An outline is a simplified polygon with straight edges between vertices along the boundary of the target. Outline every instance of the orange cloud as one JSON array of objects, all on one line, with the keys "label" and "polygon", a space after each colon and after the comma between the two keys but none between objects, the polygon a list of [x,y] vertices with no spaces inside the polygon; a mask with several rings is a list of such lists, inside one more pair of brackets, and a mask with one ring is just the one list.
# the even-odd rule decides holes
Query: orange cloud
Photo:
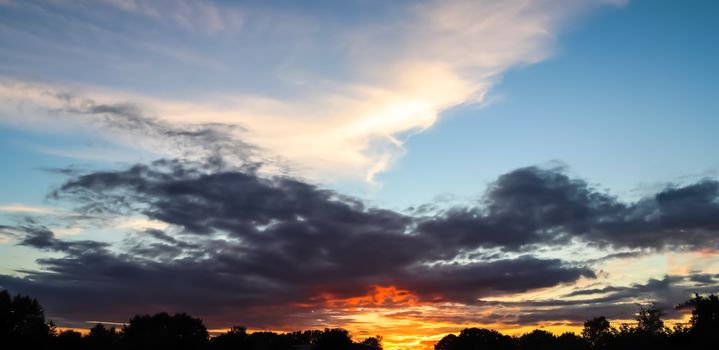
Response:
[{"label": "orange cloud", "polygon": [[419,301],[419,297],[407,290],[399,289],[394,286],[389,286],[385,287],[378,285],[371,285],[366,295],[346,298],[336,298],[331,294],[323,293],[320,297],[324,302],[325,306],[329,308],[346,307],[374,307],[381,306],[385,307],[390,306],[416,306]]}]

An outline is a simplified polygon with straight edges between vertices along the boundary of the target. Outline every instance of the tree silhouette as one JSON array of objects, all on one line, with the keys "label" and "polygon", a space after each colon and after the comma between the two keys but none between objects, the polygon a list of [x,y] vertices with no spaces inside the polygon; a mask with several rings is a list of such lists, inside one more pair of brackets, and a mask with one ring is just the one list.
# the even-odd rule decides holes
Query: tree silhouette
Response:
[{"label": "tree silhouette", "polygon": [[696,294],[693,298],[679,305],[677,308],[681,309],[688,308],[692,308],[691,329],[686,331],[686,336],[695,348],[700,349],[714,349],[719,348],[719,297],[713,294],[706,297]]},{"label": "tree silhouette", "polygon": [[588,343],[591,349],[603,349],[607,347],[610,338],[612,334],[610,323],[604,316],[600,316],[591,319],[585,322],[582,332],[582,336]]},{"label": "tree silhouette", "polygon": [[459,349],[457,343],[457,336],[453,334],[448,334],[435,344],[435,350],[450,350]]},{"label": "tree silhouette", "polygon": [[638,323],[637,328],[638,330],[647,334],[654,335],[658,334],[665,331],[664,323],[661,319],[665,314],[662,310],[657,307],[656,304],[652,303],[647,308],[641,307],[640,310],[635,317]]},{"label": "tree silhouette", "polygon": [[448,336],[442,339],[435,347],[436,350],[509,350],[514,348],[513,339],[494,330],[479,328],[468,328],[461,331],[459,336],[452,337]]},{"label": "tree silhouette", "polygon": [[314,348],[316,350],[348,350],[352,348],[352,341],[347,330],[339,328],[328,328],[323,331],[318,340]]},{"label": "tree silhouette", "polygon": [[212,339],[212,344],[211,348],[214,350],[228,350],[243,349],[247,348],[248,340],[248,335],[245,328],[236,326],[231,328],[228,332],[221,334],[217,336]]},{"label": "tree silhouette", "polygon": [[586,340],[579,336],[574,333],[566,332],[556,338],[556,341],[554,349],[559,350],[589,350],[589,345]]},{"label": "tree silhouette", "polygon": [[248,350],[280,350],[289,349],[291,345],[289,338],[279,334],[272,332],[254,332],[249,335],[248,340]]},{"label": "tree silhouette", "polygon": [[692,314],[691,324],[694,331],[704,333],[719,330],[719,297],[713,294],[705,297],[695,294],[694,298],[690,299],[677,307],[682,308],[690,307],[693,309]]},{"label": "tree silhouette", "polygon": [[[53,325],[45,320],[43,309],[35,299],[19,295],[13,297],[6,291],[0,291],[0,349],[61,350],[256,350],[377,350],[382,348],[382,336],[369,337],[355,344],[347,330],[340,328],[331,328],[284,333],[266,332],[249,332],[243,327],[235,327],[210,339],[202,320],[184,314],[170,315],[166,313],[133,316],[120,332],[97,323],[86,336],[71,330],[56,333]],[[605,317],[595,317],[585,322],[581,336],[569,332],[558,336],[543,330],[535,330],[517,337],[511,337],[490,329],[474,328],[463,329],[459,334],[448,334],[435,344],[435,350],[646,350],[712,350],[719,349],[719,298],[714,295],[705,296],[696,295],[691,299],[679,305],[677,309],[692,308],[691,322],[686,325],[678,324],[672,329],[665,328],[662,317],[665,313],[654,304],[640,308],[636,315],[636,325],[624,324],[615,329]]]},{"label": "tree silhouette", "polygon": [[207,345],[209,337],[207,330],[200,319],[194,318],[186,314],[182,313],[171,316],[166,313],[159,313],[154,315],[139,315],[132,318],[127,326],[123,327],[123,341],[125,346],[140,350],[166,350],[202,349]]},{"label": "tree silhouette", "polygon": [[381,350],[382,348],[381,342],[382,340],[382,336],[378,335],[373,337],[369,337],[363,340],[360,344],[365,345],[363,346]]},{"label": "tree silhouette", "polygon": [[82,349],[84,342],[81,333],[71,330],[66,330],[56,335],[54,342],[54,348],[60,350],[73,350]]},{"label": "tree silhouette", "polygon": [[85,338],[86,347],[89,349],[106,349],[111,350],[116,348],[119,340],[119,334],[114,327],[110,328],[106,328],[103,324],[99,323],[90,329],[88,334]]},{"label": "tree silhouette", "polygon": [[554,350],[556,343],[556,337],[552,334],[546,331],[542,330],[535,330],[527,334],[522,335],[519,339],[519,349],[524,350]]},{"label": "tree silhouette", "polygon": [[43,309],[36,300],[26,296],[17,295],[12,298],[6,290],[0,291],[0,339],[3,343],[25,348],[40,349],[47,347],[54,334],[54,326],[46,322]]}]

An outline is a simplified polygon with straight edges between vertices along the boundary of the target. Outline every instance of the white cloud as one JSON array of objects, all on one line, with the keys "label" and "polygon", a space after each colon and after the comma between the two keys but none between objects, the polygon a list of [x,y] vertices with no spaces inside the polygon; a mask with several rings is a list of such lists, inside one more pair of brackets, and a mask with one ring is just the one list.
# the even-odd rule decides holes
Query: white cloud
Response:
[{"label": "white cloud", "polygon": [[[483,102],[488,91],[509,68],[540,61],[551,54],[556,34],[564,21],[591,7],[612,1],[528,0],[487,1],[432,1],[401,9],[401,14],[381,22],[341,25],[341,18],[312,17],[309,13],[254,13],[268,18],[242,21],[242,28],[229,27],[227,23],[239,23],[220,16],[226,12],[217,5],[186,1],[176,8],[162,7],[162,3],[111,0],[112,4],[124,10],[163,20],[171,18],[177,26],[202,25],[209,32],[228,30],[243,39],[236,65],[248,64],[241,55],[267,56],[267,65],[256,65],[268,82],[280,85],[273,89],[252,89],[251,84],[232,89],[215,88],[192,98],[172,96],[171,87],[161,96],[109,87],[87,86],[74,87],[83,96],[111,103],[132,102],[146,108],[153,116],[172,123],[226,123],[239,125],[248,130],[236,136],[284,159],[296,173],[318,180],[339,179],[365,179],[371,182],[375,174],[384,171],[403,153],[403,135],[419,132],[434,125],[443,111],[459,105]],[[24,106],[24,113],[37,115],[42,106],[51,108],[59,103],[47,91],[61,92],[65,87],[9,82],[0,87],[0,99],[6,107],[0,116],[18,115],[17,106]],[[212,61],[214,69],[233,64],[226,59],[200,57],[192,62]],[[287,57],[278,60],[273,55],[278,46]],[[311,58],[340,68],[326,69]],[[311,30],[300,30],[304,26],[317,26]],[[178,48],[175,52],[187,52],[186,48]],[[281,23],[273,18],[288,19]],[[227,45],[240,45],[234,40]]]},{"label": "white cloud", "polygon": [[59,215],[66,212],[63,209],[50,207],[36,206],[27,205],[19,204],[6,204],[4,205],[0,205],[0,212],[7,213],[37,214],[50,214]]}]

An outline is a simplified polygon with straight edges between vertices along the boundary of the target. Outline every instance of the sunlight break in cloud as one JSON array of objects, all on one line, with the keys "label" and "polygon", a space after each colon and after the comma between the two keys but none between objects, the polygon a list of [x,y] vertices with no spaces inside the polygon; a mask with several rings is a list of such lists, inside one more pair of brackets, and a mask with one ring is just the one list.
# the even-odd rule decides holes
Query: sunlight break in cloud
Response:
[{"label": "sunlight break in cloud", "polygon": [[[229,68],[203,67],[203,59],[195,63],[210,74],[213,69],[241,70],[244,56],[267,57],[266,64],[258,66],[262,74],[261,82],[270,88],[253,89],[252,78],[238,80],[235,87],[226,89],[210,86],[192,97],[174,97],[170,86],[161,96],[109,86],[75,85],[80,97],[139,106],[147,115],[175,124],[218,123],[241,126],[245,131],[234,136],[281,158],[298,174],[321,180],[363,178],[371,183],[376,174],[385,170],[404,152],[403,143],[407,135],[433,126],[441,112],[458,105],[480,103],[502,73],[513,67],[538,62],[550,54],[558,27],[569,18],[605,1],[516,1],[444,1],[415,3],[380,21],[372,18],[339,27],[337,18],[314,17],[301,11],[284,9],[261,11],[217,4],[185,2],[172,10],[158,11],[162,4],[127,1],[109,1],[118,10],[138,14],[146,20],[180,27],[239,50],[240,56],[216,58]],[[29,113],[17,106],[32,104],[53,108],[53,102],[42,91],[63,94],[63,84],[45,85],[37,84],[24,95],[11,81],[0,98],[11,106],[5,108],[3,120]],[[154,51],[168,51],[167,59],[175,59],[182,48],[159,49],[148,40]],[[272,49],[259,44],[268,38],[274,41],[282,58],[275,58]],[[197,7],[199,15],[193,21],[187,12]],[[306,68],[306,60],[319,60]]]}]

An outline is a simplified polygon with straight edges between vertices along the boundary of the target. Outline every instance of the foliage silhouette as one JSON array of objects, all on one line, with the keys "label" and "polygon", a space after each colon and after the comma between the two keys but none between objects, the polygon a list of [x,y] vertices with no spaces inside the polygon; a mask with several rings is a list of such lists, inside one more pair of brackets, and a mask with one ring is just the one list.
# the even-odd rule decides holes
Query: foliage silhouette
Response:
[{"label": "foliage silhouette", "polygon": [[696,294],[693,298],[680,305],[679,308],[692,308],[691,328],[685,330],[687,341],[691,343],[694,348],[701,349],[714,349],[719,348],[719,297],[712,295],[705,297]]},{"label": "foliage silhouette", "polygon": [[84,346],[84,342],[82,338],[82,334],[76,331],[71,330],[67,330],[59,333],[55,338],[53,343],[55,349],[62,350],[71,350],[82,349]]},{"label": "foliage silhouette", "polygon": [[0,340],[3,344],[30,349],[43,349],[48,347],[54,335],[54,326],[50,323],[46,322],[43,309],[36,300],[26,296],[17,295],[13,297],[6,291],[0,291]]},{"label": "foliage silhouette", "polygon": [[[211,338],[201,319],[183,313],[172,315],[161,313],[153,315],[135,315],[119,331],[98,323],[85,335],[72,330],[57,332],[53,324],[45,320],[44,311],[36,299],[20,295],[12,296],[6,291],[0,291],[0,349],[79,350],[291,350],[382,350],[382,337],[378,335],[354,342],[346,329],[331,328],[284,333],[264,332],[248,332],[246,328],[238,326]],[[700,350],[719,349],[719,298],[714,295],[704,296],[697,295],[676,307],[692,311],[691,323],[684,325],[678,323],[672,330],[665,327],[662,317],[666,314],[654,304],[640,308],[635,317],[636,325],[624,324],[615,329],[605,317],[595,317],[585,322],[581,335],[567,333],[557,336],[544,330],[537,329],[517,337],[506,336],[492,329],[468,328],[456,334],[448,334],[435,344],[435,350],[626,350],[642,349],[661,350],[677,349]]]},{"label": "foliage silhouette", "polygon": [[120,339],[120,335],[114,327],[110,328],[106,328],[103,324],[99,323],[92,327],[89,332],[85,338],[86,347],[89,349],[102,349],[113,350],[117,348],[117,345]]},{"label": "foliage silhouette", "polygon": [[626,350],[647,349],[656,350],[683,349],[700,350],[719,349],[719,298],[713,295],[706,297],[697,295],[692,299],[679,305],[678,309],[691,308],[693,316],[690,326],[678,324],[671,330],[665,327],[661,318],[666,314],[654,304],[640,308],[635,317],[636,325],[623,324],[614,329],[605,317],[595,317],[585,322],[581,337],[572,333],[565,333],[558,337],[542,330],[535,330],[518,337],[512,338],[509,344],[499,342],[497,332],[473,328],[464,330],[458,335],[450,334],[441,339],[435,346],[435,350],[467,350],[490,349],[535,350],[551,349],[556,350]]},{"label": "foliage silhouette", "polygon": [[636,317],[637,323],[637,330],[646,333],[650,335],[656,335],[665,331],[664,322],[660,319],[666,314],[654,304],[652,304],[647,308],[641,307]]},{"label": "foliage silhouette", "polygon": [[314,348],[316,350],[350,350],[353,344],[348,331],[340,328],[335,328],[331,329],[326,329],[322,334],[317,341]]},{"label": "foliage silhouette", "polygon": [[584,323],[584,327],[582,331],[582,336],[588,343],[591,349],[603,349],[607,347],[612,334],[610,323],[603,315],[599,317],[596,317],[589,320]]},{"label": "foliage silhouette", "polygon": [[127,326],[123,327],[122,334],[122,342],[124,346],[140,350],[184,350],[201,349],[206,347],[209,340],[209,333],[201,320],[182,313],[171,316],[166,313],[159,313],[154,315],[139,315],[132,318]]},{"label": "foliage silhouette", "polygon": [[514,346],[514,338],[502,334],[494,330],[479,328],[468,328],[461,331],[459,336],[450,335],[444,338],[435,346],[435,350],[481,350],[485,349],[500,350],[513,350]]}]

